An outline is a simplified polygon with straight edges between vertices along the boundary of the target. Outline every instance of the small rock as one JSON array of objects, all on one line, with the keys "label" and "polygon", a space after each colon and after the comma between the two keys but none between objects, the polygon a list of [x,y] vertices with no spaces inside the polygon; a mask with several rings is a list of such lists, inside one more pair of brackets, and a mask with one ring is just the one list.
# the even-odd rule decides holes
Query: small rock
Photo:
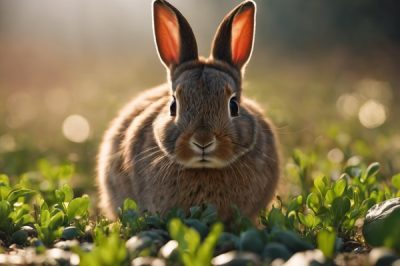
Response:
[{"label": "small rock", "polygon": [[36,238],[35,238],[31,240],[31,245],[33,245],[35,247],[44,247],[44,243],[40,240]]},{"label": "small rock", "polygon": [[356,248],[352,251],[356,254],[361,254],[369,252],[369,248],[362,246]]},{"label": "small rock", "polygon": [[11,244],[8,248],[12,250],[18,250],[18,248],[17,244],[13,243],[15,244]]},{"label": "small rock", "polygon": [[126,246],[128,250],[130,253],[139,252],[143,249],[147,247],[152,244],[152,239],[148,237],[143,237],[133,236],[126,242]]},{"label": "small rock", "polygon": [[82,242],[80,246],[81,248],[84,252],[88,252],[92,251],[92,250],[94,246],[94,244],[92,243],[86,242]]},{"label": "small rock", "polygon": [[158,258],[148,257],[140,257],[135,259],[131,262],[131,266],[164,266],[166,265],[165,261]]},{"label": "small rock", "polygon": [[33,227],[25,225],[26,226],[22,226],[21,229],[22,230],[26,232],[27,232],[28,236],[31,237],[37,237],[37,233],[36,229],[33,228]]},{"label": "small rock", "polygon": [[273,266],[283,266],[285,262],[285,260],[278,258],[274,260],[268,265]]},{"label": "small rock", "polygon": [[72,247],[77,246],[79,245],[79,241],[75,240],[72,240],[60,241],[55,244],[54,247],[57,248],[67,251],[71,250]]},{"label": "small rock", "polygon": [[345,241],[342,247],[341,251],[344,252],[350,252],[355,250],[355,249],[360,247],[362,245],[359,242],[350,240],[349,241]]},{"label": "small rock", "polygon": [[89,242],[93,242],[94,241],[93,237],[93,233],[92,228],[89,227],[91,226],[87,226],[83,235],[81,238],[81,240]]},{"label": "small rock", "polygon": [[400,249],[400,227],[398,226],[400,223],[400,198],[394,198],[375,205],[368,210],[364,223],[363,228],[363,234],[366,241],[369,245],[374,246],[385,246],[393,248]]},{"label": "small rock", "polygon": [[78,238],[80,235],[80,231],[74,226],[70,226],[65,228],[64,229],[62,233],[61,238],[61,239],[68,240],[70,240]]},{"label": "small rock", "polygon": [[314,250],[308,250],[303,252],[299,252],[293,255],[284,265],[285,266],[310,266],[323,265],[327,261],[326,260],[321,250],[316,249]]},{"label": "small rock", "polygon": [[27,263],[23,256],[16,255],[0,254],[0,265],[24,265]]},{"label": "small rock", "polygon": [[356,254],[352,252],[344,252],[340,253],[335,256],[333,265],[340,265],[353,266],[366,265],[370,265],[368,262],[368,254],[362,253],[364,254]]},{"label": "small rock", "polygon": [[174,240],[171,240],[168,242],[162,247],[161,248],[159,252],[160,256],[166,259],[169,259],[175,253],[176,254],[178,246],[178,242]]},{"label": "small rock", "polygon": [[213,266],[233,266],[252,265],[259,265],[260,261],[259,257],[255,254],[250,252],[244,252],[230,251],[230,252],[222,254],[218,256],[213,258],[211,262]]},{"label": "small rock", "polygon": [[65,251],[61,249],[57,248],[53,248],[46,251],[46,255],[47,263],[51,264],[62,265],[79,265],[79,256],[68,251]]},{"label": "small rock", "polygon": [[387,248],[379,247],[381,248],[375,248],[370,251],[368,259],[371,265],[380,266],[392,265],[392,263],[399,259],[400,259],[400,257],[396,255],[393,251]]},{"label": "small rock", "polygon": [[12,243],[14,243],[18,245],[23,245],[27,242],[28,238],[28,233],[26,231],[22,230],[17,230],[19,231],[14,232],[11,237],[12,241]]}]

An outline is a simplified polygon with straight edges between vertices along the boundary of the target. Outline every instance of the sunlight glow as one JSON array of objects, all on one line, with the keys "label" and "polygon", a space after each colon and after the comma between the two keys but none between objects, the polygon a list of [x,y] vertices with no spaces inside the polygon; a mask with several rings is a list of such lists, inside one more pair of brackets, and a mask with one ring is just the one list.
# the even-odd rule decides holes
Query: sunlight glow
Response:
[{"label": "sunlight glow", "polygon": [[90,134],[90,126],[86,118],[82,117],[84,116],[74,114],[69,116],[64,120],[62,128],[63,133],[66,138],[72,142],[81,143],[87,140]]},{"label": "sunlight glow", "polygon": [[357,96],[353,94],[342,94],[338,99],[336,103],[336,106],[338,111],[343,117],[348,118],[356,117],[360,104],[359,100]]},{"label": "sunlight glow", "polygon": [[344,155],[342,151],[338,148],[333,148],[335,149],[330,150],[327,155],[328,160],[334,163],[341,163],[343,161],[344,157]]},{"label": "sunlight glow", "polygon": [[360,109],[358,115],[360,121],[363,126],[367,128],[375,128],[381,126],[386,120],[386,113],[385,106],[378,102],[374,100],[369,100],[363,104]]}]

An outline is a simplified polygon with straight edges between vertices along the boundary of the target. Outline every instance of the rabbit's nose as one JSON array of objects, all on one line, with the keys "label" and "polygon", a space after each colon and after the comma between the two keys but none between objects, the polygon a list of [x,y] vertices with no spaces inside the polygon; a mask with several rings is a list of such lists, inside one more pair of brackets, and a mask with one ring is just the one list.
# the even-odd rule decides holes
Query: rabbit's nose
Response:
[{"label": "rabbit's nose", "polygon": [[204,153],[208,153],[213,151],[216,147],[216,140],[215,136],[211,139],[213,140],[203,141],[199,141],[199,140],[192,137],[190,141],[190,145],[193,151],[203,154]]}]

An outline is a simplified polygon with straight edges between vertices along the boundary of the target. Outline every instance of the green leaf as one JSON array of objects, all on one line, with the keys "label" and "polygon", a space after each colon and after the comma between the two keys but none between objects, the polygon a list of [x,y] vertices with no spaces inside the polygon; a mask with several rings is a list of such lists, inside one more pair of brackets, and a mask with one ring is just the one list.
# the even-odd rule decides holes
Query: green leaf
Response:
[{"label": "green leaf", "polygon": [[190,214],[190,217],[193,218],[198,219],[200,216],[202,212],[202,210],[200,206],[192,206],[192,208],[191,206],[189,210]]},{"label": "green leaf", "polygon": [[223,231],[223,226],[221,223],[217,223],[212,226],[210,232],[199,248],[197,253],[196,260],[196,264],[200,266],[205,265],[210,265],[211,258],[212,258],[215,247],[220,236]]},{"label": "green leaf", "polygon": [[339,220],[344,218],[344,216],[350,208],[351,204],[350,200],[346,197],[341,197],[343,198],[335,198],[332,204],[332,206],[331,208],[335,218],[335,220]]},{"label": "green leaf", "polygon": [[32,215],[28,213],[29,214],[25,214],[19,217],[15,220],[15,223],[16,227],[20,227],[24,225],[26,225],[30,223],[34,223],[34,221],[35,221],[33,216]]},{"label": "green leaf", "polygon": [[64,194],[65,198],[64,199],[65,202],[69,202],[73,199],[74,195],[72,188],[70,186],[66,184],[64,184],[62,188],[61,189],[61,190]]},{"label": "green leaf", "polygon": [[262,253],[264,246],[264,238],[265,234],[263,232],[253,228],[250,229],[242,232],[241,231],[240,238],[239,247],[240,251],[244,251],[251,252],[258,254]]},{"label": "green leaf", "polygon": [[307,162],[306,156],[301,150],[297,149],[295,149],[293,153],[292,157],[296,165],[297,165],[301,168],[307,167],[306,166],[306,160]]},{"label": "green leaf", "polygon": [[325,197],[324,205],[327,207],[329,207],[332,203],[333,201],[336,197],[335,192],[331,189],[329,189],[326,194]]},{"label": "green leaf", "polygon": [[0,187],[4,186],[5,187],[9,187],[10,185],[8,176],[1,174],[0,177]]},{"label": "green leaf", "polygon": [[55,195],[57,202],[61,203],[64,202],[65,196],[64,192],[60,190],[56,189],[58,190],[55,190]]},{"label": "green leaf", "polygon": [[127,200],[126,198],[123,204],[123,211],[125,212],[129,210],[138,211],[138,208],[136,202],[133,200],[128,198]]},{"label": "green leaf", "polygon": [[399,191],[400,189],[400,173],[398,174],[397,174],[393,176],[391,181],[394,187],[398,189]]},{"label": "green leaf", "polygon": [[83,196],[78,198],[73,199],[68,205],[67,210],[67,216],[70,221],[75,218],[80,218],[88,215],[89,199],[90,198],[86,195]]},{"label": "green leaf", "polygon": [[58,212],[50,218],[50,220],[48,226],[50,230],[54,230],[63,225],[64,218],[64,214],[60,211]]},{"label": "green leaf", "polygon": [[373,177],[374,176],[379,172],[380,168],[380,164],[377,162],[373,162],[375,163],[370,164],[367,169],[365,173],[360,180],[363,183],[365,183],[369,177]]},{"label": "green leaf", "polygon": [[312,193],[309,194],[306,201],[307,206],[312,210],[313,210],[314,213],[318,213],[319,209],[321,205],[320,199],[318,195],[317,194],[312,192]]},{"label": "green leaf", "polygon": [[11,211],[11,207],[9,202],[2,200],[4,201],[0,201],[0,217],[1,219],[5,219],[9,215]]},{"label": "green leaf", "polygon": [[317,235],[317,243],[318,249],[320,249],[323,253],[325,257],[329,258],[333,258],[333,257],[335,250],[335,246],[336,234],[333,230],[332,232],[325,230],[321,230]]},{"label": "green leaf", "polygon": [[215,206],[211,204],[208,204],[203,212],[201,213],[200,220],[206,224],[210,225],[211,224],[216,222],[217,218],[217,210]]},{"label": "green leaf", "polygon": [[280,209],[273,207],[272,208],[268,214],[268,226],[272,228],[272,227],[276,227],[283,228],[285,225],[285,216]]},{"label": "green leaf", "polygon": [[351,177],[358,178],[361,176],[361,172],[362,172],[359,166],[349,166],[345,168],[345,172]]},{"label": "green leaf", "polygon": [[200,237],[199,233],[195,230],[187,227],[178,219],[172,219],[169,224],[169,232],[172,238],[178,242],[178,251],[182,262],[186,265],[194,265],[195,257],[195,253],[200,243]]},{"label": "green leaf", "polygon": [[335,195],[339,197],[342,196],[345,191],[347,187],[347,181],[346,177],[342,177],[337,181],[336,181],[334,185],[334,189]]},{"label": "green leaf", "polygon": [[287,208],[288,212],[295,211],[296,211],[300,208],[303,203],[303,197],[304,196],[300,195],[296,197],[291,200]]},{"label": "green leaf", "polygon": [[41,210],[40,219],[40,225],[43,227],[48,227],[48,226],[50,222],[50,214],[49,210],[45,209],[43,210]]},{"label": "green leaf", "polygon": [[327,185],[325,181],[326,181],[324,176],[320,176],[314,179],[314,185],[322,196],[325,194],[326,186]]},{"label": "green leaf", "polygon": [[298,216],[301,223],[307,227],[312,229],[321,223],[321,219],[313,214],[311,213],[305,214],[305,215],[302,213],[298,213]]},{"label": "green leaf", "polygon": [[36,193],[34,190],[23,188],[18,188],[12,190],[7,197],[7,199],[10,203],[11,204],[15,203],[19,198],[29,196],[27,195],[32,195]]}]

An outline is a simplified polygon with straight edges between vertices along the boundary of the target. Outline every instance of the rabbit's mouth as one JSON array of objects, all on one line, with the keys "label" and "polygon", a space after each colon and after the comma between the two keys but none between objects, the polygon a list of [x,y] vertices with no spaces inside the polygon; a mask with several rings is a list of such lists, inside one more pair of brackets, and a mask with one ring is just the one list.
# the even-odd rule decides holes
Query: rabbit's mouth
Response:
[{"label": "rabbit's mouth", "polygon": [[213,156],[203,155],[201,156],[196,156],[187,161],[183,163],[184,167],[189,169],[192,168],[222,168],[226,166],[226,162],[223,161]]}]

